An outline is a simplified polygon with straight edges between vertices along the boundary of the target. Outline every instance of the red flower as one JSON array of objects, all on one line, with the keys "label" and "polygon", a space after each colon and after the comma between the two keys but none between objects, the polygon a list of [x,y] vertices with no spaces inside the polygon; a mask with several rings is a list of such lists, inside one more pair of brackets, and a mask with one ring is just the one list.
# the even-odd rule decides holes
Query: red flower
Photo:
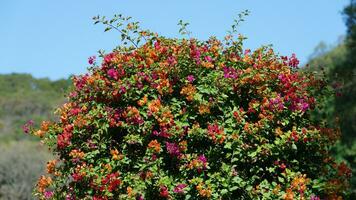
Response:
[{"label": "red flower", "polygon": [[288,65],[292,67],[297,68],[299,64],[299,60],[297,59],[295,54],[293,53],[291,57],[289,59]]},{"label": "red flower", "polygon": [[164,198],[168,198],[169,194],[169,192],[167,188],[168,187],[162,186],[160,188],[160,196]]}]

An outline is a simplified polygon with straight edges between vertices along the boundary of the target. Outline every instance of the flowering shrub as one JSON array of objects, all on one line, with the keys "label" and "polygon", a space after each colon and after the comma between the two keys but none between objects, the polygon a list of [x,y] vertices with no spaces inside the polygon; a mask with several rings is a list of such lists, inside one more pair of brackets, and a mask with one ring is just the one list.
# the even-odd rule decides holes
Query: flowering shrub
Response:
[{"label": "flowering shrub", "polygon": [[[133,42],[133,46],[122,46],[107,54],[102,54],[103,62],[98,66],[94,57],[89,58],[90,73],[73,78],[74,86],[68,97],[68,101],[57,111],[61,119],[57,122],[43,122],[40,130],[31,130],[57,154],[58,158],[47,163],[47,175],[40,177],[35,195],[43,199],[199,199],[298,199],[343,198],[351,172],[345,164],[337,164],[329,154],[329,148],[337,140],[339,131],[311,118],[309,113],[318,108],[318,101],[326,89],[324,82],[309,74],[298,71],[298,59],[293,54],[290,58],[276,55],[271,48],[263,47],[253,52],[242,49],[242,35],[235,39],[231,33],[222,41],[213,37],[206,41],[167,38],[139,29],[138,25],[121,16],[117,16],[109,22],[96,16],[95,20],[121,32],[124,41]],[[138,33],[136,38],[130,36],[129,32]],[[117,21],[121,22],[118,26],[112,25]],[[123,22],[128,22],[122,30]]]}]

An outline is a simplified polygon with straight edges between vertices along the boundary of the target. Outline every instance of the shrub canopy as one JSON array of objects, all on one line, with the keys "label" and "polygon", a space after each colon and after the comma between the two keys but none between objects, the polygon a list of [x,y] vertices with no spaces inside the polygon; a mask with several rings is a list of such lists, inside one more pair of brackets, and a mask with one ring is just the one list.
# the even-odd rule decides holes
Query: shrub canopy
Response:
[{"label": "shrub canopy", "polygon": [[[230,34],[222,41],[212,37],[208,40],[166,38],[144,31],[138,31],[139,39],[146,39],[144,43],[135,47],[119,47],[110,53],[102,55],[104,61],[98,66],[92,56],[89,61],[92,66],[87,74],[73,78],[74,86],[68,97],[68,102],[58,109],[60,120],[56,122],[43,122],[39,130],[33,130],[33,134],[39,136],[59,157],[47,163],[48,174],[39,178],[36,193],[40,198],[55,199],[220,199],[313,199],[342,197],[348,185],[347,179],[350,175],[350,171],[345,164],[338,164],[330,157],[329,149],[338,137],[339,131],[309,117],[326,91],[326,83],[309,73],[297,71],[298,61],[295,55],[288,57],[276,55],[270,47],[263,47],[253,52],[242,48],[243,36],[234,39]],[[135,30],[135,23],[129,24],[125,30]]]}]

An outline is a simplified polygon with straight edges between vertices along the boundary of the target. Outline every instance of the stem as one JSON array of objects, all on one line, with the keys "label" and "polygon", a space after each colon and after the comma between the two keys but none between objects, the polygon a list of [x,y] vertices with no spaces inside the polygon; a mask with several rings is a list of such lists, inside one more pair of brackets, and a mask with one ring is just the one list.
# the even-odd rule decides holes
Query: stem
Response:
[{"label": "stem", "polygon": [[118,31],[122,34],[126,36],[126,39],[130,41],[137,49],[138,47],[138,46],[133,40],[129,38],[127,34],[123,33],[121,30],[114,26],[110,24],[106,24],[108,25],[112,28]]}]

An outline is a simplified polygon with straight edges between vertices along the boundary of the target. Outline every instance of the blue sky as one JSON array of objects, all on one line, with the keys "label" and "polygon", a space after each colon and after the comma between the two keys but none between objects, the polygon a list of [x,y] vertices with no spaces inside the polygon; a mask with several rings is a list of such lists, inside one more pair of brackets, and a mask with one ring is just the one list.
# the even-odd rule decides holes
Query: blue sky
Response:
[{"label": "blue sky", "polygon": [[178,29],[177,22],[181,19],[190,23],[189,30],[193,32],[192,36],[202,39],[205,39],[212,35],[222,38],[230,27],[234,19],[240,11],[247,9],[251,11],[250,15],[240,27],[240,32],[248,37],[244,47],[254,49],[262,45],[272,44],[276,52],[285,55],[296,53],[301,62],[306,62],[309,56],[319,42],[323,41],[329,44],[335,44],[340,36],[344,35],[346,30],[341,14],[343,7],[347,5],[348,0],[267,0],[178,0],[174,1],[160,0],[143,1],[133,0],[62,0],[58,1],[40,0],[0,0],[0,17],[1,21],[0,36],[0,73],[9,73],[13,72],[30,73],[37,77],[48,77],[52,79],[64,78],[72,74],[80,74],[86,72],[88,56],[95,55],[100,48],[109,51],[119,44],[119,34],[114,32],[104,34],[102,26],[93,25],[91,17],[98,14],[109,16],[119,13],[130,16],[139,21],[144,28],[148,28],[166,36],[178,36]]}]

